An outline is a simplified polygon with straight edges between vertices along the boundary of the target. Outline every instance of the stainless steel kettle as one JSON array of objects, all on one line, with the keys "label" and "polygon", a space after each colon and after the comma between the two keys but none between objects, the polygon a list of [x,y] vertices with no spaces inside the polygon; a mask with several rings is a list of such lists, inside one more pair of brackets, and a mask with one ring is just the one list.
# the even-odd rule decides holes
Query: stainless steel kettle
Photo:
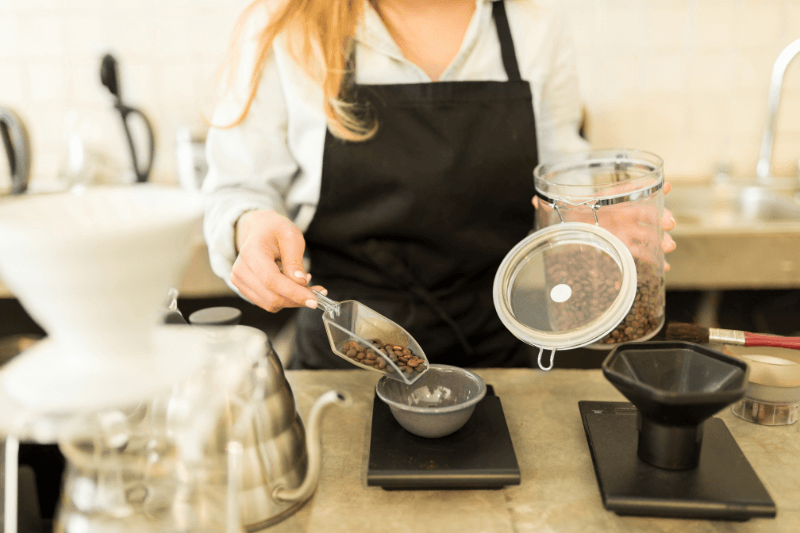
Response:
[{"label": "stainless steel kettle", "polygon": [[249,531],[256,531],[277,523],[294,513],[313,495],[319,479],[321,464],[321,426],[324,412],[331,405],[348,407],[353,403],[348,393],[332,390],[320,395],[309,413],[307,432],[295,405],[293,393],[284,373],[283,367],[268,338],[263,332],[254,328],[236,325],[208,328],[209,335],[217,336],[220,342],[225,343],[240,335],[258,335],[263,338],[264,350],[252,364],[252,371],[241,387],[227,398],[224,418],[219,421],[211,446],[221,457],[230,452],[230,442],[238,443],[241,447],[240,471],[238,492],[241,511],[241,525]]},{"label": "stainless steel kettle", "polygon": [[11,179],[11,194],[20,194],[26,191],[30,176],[31,154],[29,137],[23,121],[14,111],[5,107],[0,107],[0,138],[8,156]]}]

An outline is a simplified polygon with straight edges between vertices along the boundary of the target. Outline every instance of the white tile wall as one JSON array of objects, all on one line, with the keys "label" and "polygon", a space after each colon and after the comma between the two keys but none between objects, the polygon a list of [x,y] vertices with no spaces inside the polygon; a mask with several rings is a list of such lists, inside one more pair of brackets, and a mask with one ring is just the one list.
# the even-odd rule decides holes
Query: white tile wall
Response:
[{"label": "white tile wall", "polygon": [[[753,177],[766,115],[769,78],[773,62],[782,48],[800,37],[800,0],[566,0],[579,55],[582,89],[588,113],[590,138],[594,146],[634,146],[655,152],[665,158],[666,172],[674,179],[700,179],[710,176],[722,160],[731,165],[736,176]],[[779,175],[796,175],[800,149],[800,58],[788,69],[780,108],[772,171]]]},{"label": "white tile wall", "polygon": [[[99,59],[104,52],[111,50],[119,60],[123,99],[130,105],[140,108],[148,115],[156,130],[158,145],[153,179],[162,182],[175,182],[175,130],[182,124],[201,131],[205,128],[200,108],[202,89],[224,56],[228,39],[237,15],[250,1],[244,0],[0,0],[0,104],[12,107],[25,119],[32,139],[34,158],[34,179],[44,182],[57,179],[65,164],[65,135],[67,118],[71,110],[78,110],[85,121],[108,131],[104,136],[89,135],[91,141],[125,164],[128,157],[118,115],[110,107],[111,97],[99,81]],[[0,173],[7,171],[0,162]]]},{"label": "white tile wall", "polygon": [[[653,151],[665,158],[667,174],[674,180],[710,177],[719,162],[726,160],[740,177],[753,176],[766,112],[766,97],[772,63],[781,49],[800,36],[800,0],[562,0],[570,17],[579,55],[582,90],[586,104],[590,139],[595,146],[633,146]],[[112,49],[120,61],[124,98],[150,115],[159,135],[154,180],[175,182],[174,129],[183,124],[202,130],[200,107],[206,83],[223,56],[235,18],[249,0],[0,0],[0,105],[13,106],[27,121],[33,139],[35,180],[56,179],[63,164],[65,122],[70,110],[82,110],[109,128],[119,127],[118,118],[109,110],[110,98],[99,82],[99,56]],[[777,174],[795,174],[800,153],[800,58],[787,72],[772,166]],[[118,132],[107,136],[108,149],[127,156]]]}]

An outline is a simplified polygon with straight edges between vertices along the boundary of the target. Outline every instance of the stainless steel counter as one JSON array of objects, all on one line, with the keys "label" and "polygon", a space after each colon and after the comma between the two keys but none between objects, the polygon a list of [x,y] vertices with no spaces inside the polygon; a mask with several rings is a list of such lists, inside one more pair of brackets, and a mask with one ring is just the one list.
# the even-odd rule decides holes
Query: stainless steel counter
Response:
[{"label": "stainless steel counter", "polygon": [[673,268],[666,275],[667,289],[717,289],[800,288],[800,193],[790,189],[771,189],[754,186],[752,182],[690,185],[676,185],[666,197],[666,204],[672,211],[677,224],[671,234],[677,245],[676,249],[666,257]]},{"label": "stainless steel counter", "polygon": [[800,423],[782,427],[756,426],[734,417],[728,408],[716,416],[723,419],[777,505],[778,517],[741,522],[625,517],[604,510],[577,405],[579,400],[620,401],[625,400],[605,379],[599,370],[555,370],[545,374],[539,371],[489,369],[476,371],[492,386],[501,399],[520,466],[523,483],[500,490],[438,491],[389,491],[365,485],[374,384],[379,376],[363,371],[291,371],[287,373],[302,414],[305,418],[316,396],[332,388],[348,390],[355,400],[352,409],[330,409],[324,422],[322,476],[315,496],[295,515],[268,530],[273,533],[390,531],[394,533],[453,532],[616,532],[800,532]]}]

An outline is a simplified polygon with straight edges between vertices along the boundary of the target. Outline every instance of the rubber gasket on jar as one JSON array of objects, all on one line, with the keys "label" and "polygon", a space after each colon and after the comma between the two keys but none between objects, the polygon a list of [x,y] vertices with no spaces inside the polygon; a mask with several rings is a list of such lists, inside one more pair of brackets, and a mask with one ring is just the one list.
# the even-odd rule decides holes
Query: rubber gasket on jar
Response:
[{"label": "rubber gasket on jar", "polygon": [[[551,350],[573,349],[591,344],[606,336],[622,322],[632,307],[636,295],[637,277],[636,266],[630,252],[621,240],[608,231],[598,226],[579,222],[560,223],[538,231],[521,240],[506,256],[496,272],[493,289],[494,305],[499,317],[509,331],[516,337],[529,345]],[[548,331],[532,327],[517,317],[511,302],[520,272],[533,257],[561,246],[574,244],[591,247],[610,256],[619,266],[621,274],[620,289],[611,305],[596,318],[577,329],[561,332]],[[555,302],[569,297],[570,287],[559,287],[555,290],[546,295]],[[542,287],[546,286],[545,280],[536,280]]]}]

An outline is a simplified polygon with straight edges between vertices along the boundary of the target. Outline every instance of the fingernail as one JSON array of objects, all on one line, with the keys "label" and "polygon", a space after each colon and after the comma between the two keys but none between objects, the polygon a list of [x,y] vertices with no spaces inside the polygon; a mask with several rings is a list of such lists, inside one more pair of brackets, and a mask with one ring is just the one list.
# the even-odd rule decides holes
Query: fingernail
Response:
[{"label": "fingernail", "polygon": [[305,274],[301,271],[300,272],[299,270],[294,273],[295,277],[302,279],[306,279],[306,278]]},{"label": "fingernail", "polygon": [[673,226],[675,226],[676,223],[674,217],[670,217],[670,220]]},{"label": "fingernail", "polygon": [[327,296],[328,292],[327,289],[323,289],[320,291],[319,292],[325,296]]},{"label": "fingernail", "polygon": [[312,299],[310,299],[306,301],[305,304],[308,308],[315,309],[317,308],[317,301]]},{"label": "fingernail", "polygon": [[311,274],[307,274],[306,276],[306,280],[308,284],[309,283],[311,278]]}]

